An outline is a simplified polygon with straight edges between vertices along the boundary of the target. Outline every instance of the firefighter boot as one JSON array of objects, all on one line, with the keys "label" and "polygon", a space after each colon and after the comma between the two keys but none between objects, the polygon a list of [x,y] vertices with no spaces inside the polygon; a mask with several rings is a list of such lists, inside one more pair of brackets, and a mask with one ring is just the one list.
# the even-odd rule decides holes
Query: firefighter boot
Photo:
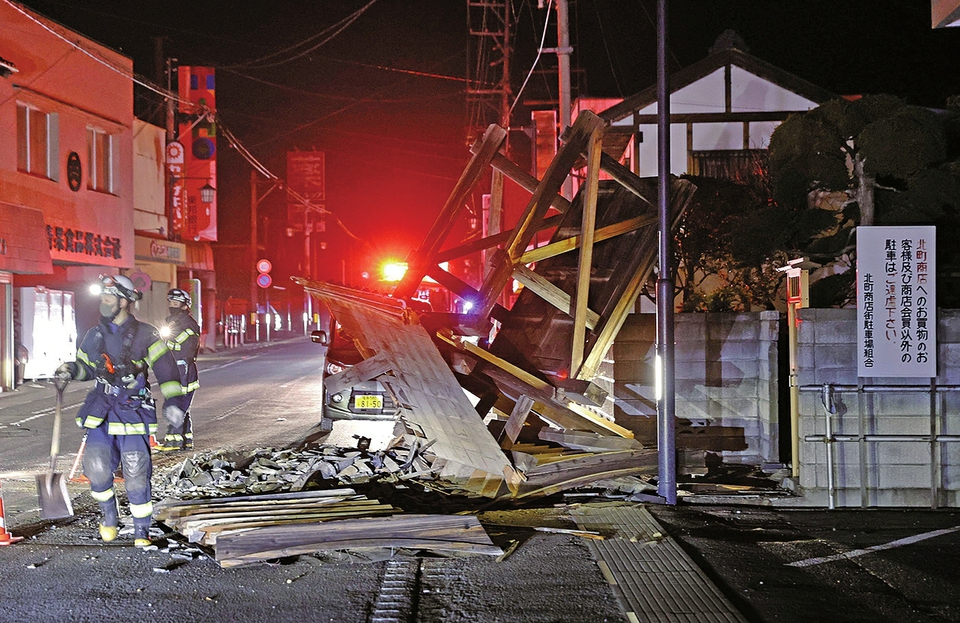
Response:
[{"label": "firefighter boot", "polygon": [[99,503],[103,516],[102,520],[99,526],[99,532],[101,537],[104,542],[109,542],[117,539],[119,520],[116,498],[111,498],[110,500]]},{"label": "firefighter boot", "polygon": [[144,548],[149,547],[152,543],[149,537],[149,523],[135,523],[134,528],[134,545],[138,548]]}]

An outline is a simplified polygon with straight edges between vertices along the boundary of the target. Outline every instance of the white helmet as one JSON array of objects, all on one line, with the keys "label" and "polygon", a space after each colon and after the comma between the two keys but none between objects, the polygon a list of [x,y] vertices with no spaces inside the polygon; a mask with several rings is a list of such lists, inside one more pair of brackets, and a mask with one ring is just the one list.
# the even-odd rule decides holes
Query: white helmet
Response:
[{"label": "white helmet", "polygon": [[121,275],[100,275],[101,287],[101,293],[111,294],[128,300],[134,302],[138,301],[142,299],[142,294],[128,277]]}]

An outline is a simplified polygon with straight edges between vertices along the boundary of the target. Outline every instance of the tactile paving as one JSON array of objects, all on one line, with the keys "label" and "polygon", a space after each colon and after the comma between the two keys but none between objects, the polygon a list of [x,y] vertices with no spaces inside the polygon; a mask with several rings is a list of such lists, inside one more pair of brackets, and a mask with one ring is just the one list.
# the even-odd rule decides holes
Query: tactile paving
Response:
[{"label": "tactile paving", "polygon": [[733,623],[746,621],[706,575],[663,529],[646,509],[639,505],[618,505],[614,506],[583,506],[570,513],[581,529],[600,532],[608,536],[603,540],[589,540],[588,544],[599,563],[602,571],[618,595],[630,621],[661,622]]}]

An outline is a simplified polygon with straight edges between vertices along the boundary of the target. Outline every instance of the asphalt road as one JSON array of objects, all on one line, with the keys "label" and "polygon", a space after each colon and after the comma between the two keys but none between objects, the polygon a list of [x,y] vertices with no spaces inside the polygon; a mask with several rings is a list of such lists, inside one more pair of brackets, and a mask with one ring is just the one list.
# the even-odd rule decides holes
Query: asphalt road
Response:
[{"label": "asphalt road", "polygon": [[[429,623],[444,621],[623,621],[627,618],[582,538],[514,529],[490,533],[496,544],[521,543],[502,563],[483,557],[447,559],[338,554],[306,556],[248,568],[224,569],[198,551],[134,551],[127,535],[110,545],[96,539],[97,512],[84,484],[70,484],[78,514],[71,521],[39,522],[33,474],[47,470],[55,391],[45,383],[34,383],[20,391],[0,396],[0,471],[8,529],[26,540],[0,550],[0,621],[109,621],[126,619],[240,621],[374,621],[387,577],[398,574],[412,587],[408,620]],[[831,621],[960,622],[960,512],[956,510],[819,510],[758,506],[765,498],[710,498],[689,495],[676,507],[646,505],[651,512],[749,622]],[[194,409],[197,450],[288,445],[319,422],[319,348],[303,338],[259,348],[203,355],[200,366],[202,387]],[[497,516],[496,524],[574,527],[565,515],[572,500],[557,496],[537,508],[517,509]],[[66,395],[59,470],[68,472],[81,438],[72,418],[89,385],[72,383]],[[158,471],[183,458],[161,454],[157,459]]]}]

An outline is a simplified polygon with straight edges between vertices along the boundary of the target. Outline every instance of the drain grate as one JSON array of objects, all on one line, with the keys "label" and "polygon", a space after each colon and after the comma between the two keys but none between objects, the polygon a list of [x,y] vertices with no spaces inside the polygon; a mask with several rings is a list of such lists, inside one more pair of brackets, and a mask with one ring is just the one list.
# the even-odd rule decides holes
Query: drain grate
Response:
[{"label": "drain grate", "polygon": [[420,560],[397,560],[391,559],[386,562],[383,576],[375,604],[368,619],[368,623],[411,623],[415,620],[417,606],[416,601],[419,591]]}]

